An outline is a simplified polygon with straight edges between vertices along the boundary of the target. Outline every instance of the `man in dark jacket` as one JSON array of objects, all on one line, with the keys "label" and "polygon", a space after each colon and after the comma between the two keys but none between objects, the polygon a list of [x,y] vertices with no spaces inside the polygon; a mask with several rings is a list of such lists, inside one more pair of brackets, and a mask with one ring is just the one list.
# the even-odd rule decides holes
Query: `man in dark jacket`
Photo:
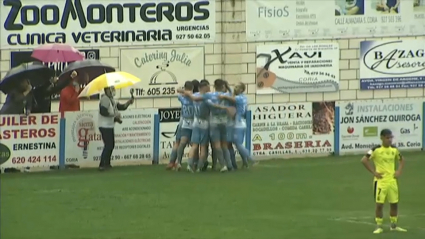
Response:
[{"label": "man in dark jacket", "polygon": [[32,107],[31,113],[50,113],[51,111],[51,105],[52,97],[60,91],[62,87],[61,86],[56,84],[57,82],[57,78],[55,77],[56,78],[51,78],[48,82],[33,89],[32,94],[33,98]]}]

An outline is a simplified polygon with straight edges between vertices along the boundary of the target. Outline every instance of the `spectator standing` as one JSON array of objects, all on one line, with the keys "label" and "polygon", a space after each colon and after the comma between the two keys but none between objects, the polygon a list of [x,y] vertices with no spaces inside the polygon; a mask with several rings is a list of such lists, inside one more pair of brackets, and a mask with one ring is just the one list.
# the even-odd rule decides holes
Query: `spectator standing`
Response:
[{"label": "spectator standing", "polygon": [[[80,101],[79,97],[78,97],[81,91],[80,83],[83,82],[87,83],[88,79],[88,75],[86,74],[84,79],[83,79],[77,75],[79,74],[75,71],[73,71],[70,76],[71,78],[71,82],[66,87],[61,90],[60,94],[60,98],[59,111],[63,117],[65,112],[80,111]],[[70,164],[66,167],[73,168],[79,168],[78,166],[73,164]],[[88,147],[86,142],[84,147]],[[51,167],[52,170],[56,167]]]},{"label": "spectator standing", "polygon": [[124,104],[120,104],[114,100],[115,94],[115,87],[108,87],[104,89],[104,93],[101,97],[99,104],[99,113],[98,124],[102,139],[104,143],[104,147],[101,156],[101,160],[98,169],[102,171],[106,169],[111,168],[111,158],[115,145],[115,140],[114,129],[115,123],[122,123],[121,114],[117,111],[122,111],[127,109],[134,102],[133,98],[128,101]]},{"label": "spectator standing", "polygon": [[33,96],[32,109],[31,113],[50,113],[51,111],[51,105],[52,95],[57,94],[60,90],[60,86],[57,85],[57,77],[53,78],[51,78],[48,82],[33,89],[33,93],[32,91]]},{"label": "spectator standing", "polygon": [[61,90],[60,96],[60,100],[59,111],[63,114],[64,112],[73,111],[80,111],[80,100],[78,96],[81,91],[80,84],[77,72],[73,71],[71,74],[71,80],[70,84]]},{"label": "spectator standing", "polygon": [[3,106],[0,111],[0,115],[13,114],[24,114],[29,115],[31,111],[31,104],[32,102],[31,97],[32,97],[31,93],[32,87],[28,80],[26,79],[21,81],[17,87],[7,95],[6,100]]}]

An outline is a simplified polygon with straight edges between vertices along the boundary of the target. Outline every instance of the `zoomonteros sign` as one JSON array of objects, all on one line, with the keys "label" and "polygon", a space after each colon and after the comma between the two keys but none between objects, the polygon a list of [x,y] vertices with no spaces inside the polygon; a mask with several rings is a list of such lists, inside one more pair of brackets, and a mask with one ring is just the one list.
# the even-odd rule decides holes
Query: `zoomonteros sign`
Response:
[{"label": "zoomonteros sign", "polygon": [[37,46],[41,44],[59,42],[66,43],[76,46],[100,46],[154,44],[165,44],[175,42],[204,42],[213,41],[215,36],[215,1],[188,0],[184,1],[140,1],[130,0],[119,2],[108,0],[17,0],[4,0],[1,6],[0,15],[2,24],[1,33],[1,48],[23,48]]}]

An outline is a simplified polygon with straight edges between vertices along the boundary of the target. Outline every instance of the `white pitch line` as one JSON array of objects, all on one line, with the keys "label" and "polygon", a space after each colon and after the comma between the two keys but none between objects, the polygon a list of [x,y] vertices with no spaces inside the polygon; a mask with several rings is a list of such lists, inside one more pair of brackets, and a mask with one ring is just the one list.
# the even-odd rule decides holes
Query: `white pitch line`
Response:
[{"label": "white pitch line", "polygon": [[353,220],[347,219],[336,218],[332,219],[328,219],[334,221],[343,222],[357,224],[369,225],[376,226],[376,225],[377,224],[368,222],[360,221]]},{"label": "white pitch line", "polygon": [[[375,223],[367,222],[364,221],[346,218],[332,218],[327,220],[342,222],[356,224],[368,225],[375,226],[377,225]],[[413,227],[415,228],[408,227],[404,227],[407,229],[414,229],[418,230],[425,231],[425,228],[419,227]],[[413,216],[421,216],[425,214],[417,214],[415,215],[410,215]],[[389,224],[384,224],[382,225],[388,227],[391,225]],[[359,216],[358,219],[360,219]]]},{"label": "white pitch line", "polygon": [[282,163],[285,165],[280,164],[268,163],[264,162],[264,163],[260,161],[260,163],[254,167],[273,168],[286,168],[297,167],[295,168],[302,167],[311,167],[322,166],[339,165],[350,164],[354,163],[351,161],[346,161],[340,160],[342,161],[327,162],[323,162],[307,163],[303,162],[302,164],[301,162],[298,164],[288,164]]}]

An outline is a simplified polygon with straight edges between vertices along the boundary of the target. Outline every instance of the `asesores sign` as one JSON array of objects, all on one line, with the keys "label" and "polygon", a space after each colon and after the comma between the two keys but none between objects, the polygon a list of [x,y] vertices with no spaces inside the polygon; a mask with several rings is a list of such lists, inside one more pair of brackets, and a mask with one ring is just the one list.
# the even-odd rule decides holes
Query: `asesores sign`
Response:
[{"label": "asesores sign", "polygon": [[83,45],[87,46],[128,45],[144,42],[148,44],[157,43],[163,44],[167,42],[178,41],[212,41],[215,33],[215,1],[190,0],[186,1],[141,1],[131,0],[119,2],[111,0],[40,0],[36,1],[26,0],[4,0],[1,7],[0,16],[2,21],[1,38],[1,48],[19,48],[48,43],[60,42],[69,43],[75,46]]}]

